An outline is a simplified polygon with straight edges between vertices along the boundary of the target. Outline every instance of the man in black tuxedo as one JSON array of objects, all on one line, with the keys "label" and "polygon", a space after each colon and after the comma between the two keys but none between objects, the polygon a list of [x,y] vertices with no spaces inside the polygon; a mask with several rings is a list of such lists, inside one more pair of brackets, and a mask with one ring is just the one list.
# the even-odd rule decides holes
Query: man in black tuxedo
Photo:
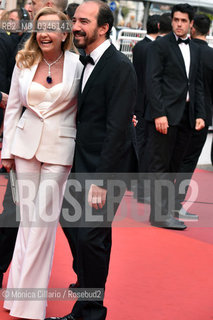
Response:
[{"label": "man in black tuxedo", "polygon": [[[75,47],[85,50],[87,56],[84,60],[85,67],[83,71],[78,99],[77,130],[73,172],[83,188],[79,195],[74,194],[81,206],[82,211],[75,246],[76,269],[80,288],[100,288],[104,290],[108,272],[111,246],[111,223],[120,201],[125,190],[117,190],[119,199],[115,205],[111,206],[113,199],[112,190],[109,186],[111,175],[117,179],[119,171],[123,177],[126,172],[136,170],[137,160],[132,136],[133,132],[132,117],[135,105],[137,81],[133,66],[129,60],[110,43],[109,37],[113,22],[113,15],[107,4],[103,2],[90,0],[85,2],[78,7],[72,20]],[[71,314],[58,319],[68,320],[82,318],[86,320],[104,320],[106,316],[106,309],[103,305],[103,297],[98,301],[82,301],[78,300],[75,304]],[[95,177],[98,181],[89,184],[88,190],[85,190],[84,185],[88,180]],[[93,214],[94,222],[88,221],[87,216],[89,210]],[[83,178],[80,173],[84,174]]]},{"label": "man in black tuxedo", "polygon": [[[0,91],[7,94],[9,93],[10,83],[13,69],[15,61],[15,57],[14,52],[18,43],[15,38],[13,40],[4,30],[0,30]],[[0,108],[0,136],[2,132],[2,128],[4,112],[2,108]]]},{"label": "man in black tuxedo", "polygon": [[170,32],[172,31],[171,20],[171,13],[167,12],[165,13],[164,13],[160,16],[159,21],[159,36],[155,39],[159,39],[158,38],[166,35]]},{"label": "man in black tuxedo", "polygon": [[207,15],[201,14],[195,16],[193,25],[191,29],[191,36],[193,40],[200,48],[201,56],[201,60],[203,68],[203,76],[205,99],[206,118],[205,123],[205,127],[199,131],[193,130],[191,140],[186,152],[181,163],[178,174],[176,180],[176,201],[175,206],[176,212],[176,216],[182,219],[193,220],[197,220],[198,216],[194,214],[189,213],[183,208],[181,204],[184,200],[188,189],[188,185],[183,190],[179,190],[181,181],[187,179],[189,182],[195,169],[200,155],[206,139],[208,132],[208,126],[212,124],[213,98],[213,50],[210,46],[209,48],[206,38],[209,32],[211,22]]},{"label": "man in black tuxedo", "polygon": [[146,58],[147,48],[150,43],[155,40],[167,34],[172,30],[171,23],[171,13],[165,13],[160,16],[158,15],[149,16],[147,23],[147,34],[145,38],[137,43],[133,49],[133,64],[135,68],[137,76],[138,82],[138,87],[137,100],[136,105],[135,112],[138,122],[136,129],[137,143],[138,147],[139,159],[139,172],[138,187],[136,195],[137,201],[142,203],[150,201],[150,189],[148,184],[144,189],[144,181],[147,180],[147,167],[149,160],[146,156],[145,147],[146,149],[147,136],[147,132],[146,120],[144,119],[144,115],[147,102],[146,93],[146,64],[147,66]]},{"label": "man in black tuxedo", "polygon": [[[139,173],[145,172],[145,155],[144,151],[146,140],[146,122],[144,118],[144,114],[146,103],[145,81],[146,77],[145,78],[146,68],[146,56],[147,48],[150,43],[155,40],[158,35],[158,31],[159,15],[148,16],[147,25],[147,34],[144,39],[140,41],[134,46],[133,51],[133,63],[137,76],[137,88],[138,86],[136,105],[135,110],[135,114],[137,118],[138,122],[136,128],[137,143],[138,147],[139,163]],[[137,191],[136,197],[139,202],[144,202],[144,195],[143,178],[141,174],[139,177],[139,183]]]},{"label": "man in black tuxedo", "polygon": [[145,84],[146,62],[146,55],[147,47],[151,42],[155,40],[158,35],[158,31],[159,15],[148,16],[147,25],[147,33],[143,40],[137,42],[133,49],[133,63],[137,76],[138,89],[136,106],[135,109],[135,114],[137,118],[138,122],[136,127],[137,139],[138,144],[141,144],[144,139],[143,132],[140,131],[143,130],[143,124],[140,122],[143,122],[143,118],[145,106]]},{"label": "man in black tuxedo", "polygon": [[178,4],[173,7],[171,15],[173,32],[172,32],[149,45],[149,51],[147,55],[147,71],[147,85],[148,105],[145,111],[145,118],[148,122],[148,138],[146,151],[149,162],[149,170],[152,174],[151,179],[151,205],[150,222],[154,226],[172,229],[183,230],[186,228],[183,222],[175,219],[172,212],[174,208],[175,195],[174,186],[175,174],[178,170],[184,153],[188,146],[193,128],[200,131],[205,125],[205,117],[204,98],[200,65],[199,49],[193,42],[188,39],[187,34],[193,23],[194,11],[190,5],[186,4]]}]

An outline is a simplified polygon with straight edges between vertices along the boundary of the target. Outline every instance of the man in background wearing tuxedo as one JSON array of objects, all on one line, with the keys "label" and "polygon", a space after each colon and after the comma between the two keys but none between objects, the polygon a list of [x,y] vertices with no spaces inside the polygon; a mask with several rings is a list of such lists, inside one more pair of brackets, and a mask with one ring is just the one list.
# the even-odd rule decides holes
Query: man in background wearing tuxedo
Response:
[{"label": "man in background wearing tuxedo", "polygon": [[205,105],[206,115],[205,126],[202,130],[198,131],[193,129],[191,140],[180,166],[178,175],[177,175],[175,187],[176,187],[175,212],[176,216],[181,219],[192,220],[198,220],[198,215],[189,213],[183,208],[181,204],[184,200],[188,189],[188,186],[181,191],[179,190],[181,181],[187,179],[189,183],[195,169],[200,155],[206,139],[208,132],[208,128],[212,123],[213,99],[213,50],[210,46],[209,48],[206,38],[209,32],[211,22],[207,15],[199,14],[195,16],[193,25],[191,29],[191,37],[196,44],[200,47],[201,57],[201,61],[203,68],[203,77],[204,87]]},{"label": "man in background wearing tuxedo", "polygon": [[172,31],[171,20],[171,13],[167,12],[165,13],[164,13],[160,16],[159,21],[159,34],[157,38],[156,39],[158,39],[160,37],[162,37],[166,35],[170,32]]},{"label": "man in background wearing tuxedo", "polygon": [[[74,164],[72,171],[84,189],[79,192],[75,192],[72,196],[77,197],[82,210],[76,239],[74,255],[76,262],[76,269],[80,288],[100,288],[104,291],[108,273],[111,247],[111,225],[113,217],[119,205],[119,201],[110,209],[113,199],[112,190],[109,186],[111,175],[116,177],[119,171],[123,177],[125,172],[130,172],[137,170],[137,160],[134,143],[132,139],[134,130],[132,120],[135,104],[137,83],[135,71],[129,59],[116,49],[110,42],[109,37],[113,22],[113,15],[108,5],[102,1],[89,0],[81,4],[77,9],[72,20],[75,47],[85,50],[87,57],[80,57],[84,65],[78,99],[77,130]],[[104,320],[106,316],[106,307],[103,306],[103,299],[96,301],[83,301],[77,300],[71,313],[66,316],[55,319],[71,320],[81,318],[85,320]],[[91,210],[94,222],[85,221],[89,210]],[[99,180],[90,184],[87,190],[84,185],[90,178]],[[119,194],[120,201],[125,190]],[[74,229],[71,224],[70,235]],[[85,175],[80,181],[81,173]]]},{"label": "man in background wearing tuxedo", "polygon": [[194,12],[193,8],[187,4],[178,4],[173,7],[171,15],[173,32],[153,42],[149,47],[149,51],[147,55],[147,84],[148,106],[145,111],[145,118],[148,122],[148,137],[146,150],[149,161],[149,172],[152,174],[151,179],[151,206],[150,221],[153,226],[171,229],[184,230],[186,227],[184,223],[174,218],[172,210],[174,209],[175,195],[174,187],[175,173],[178,172],[183,155],[188,146],[193,129],[200,130],[205,126],[205,118],[204,97],[200,64],[199,48],[193,42],[188,39],[187,35],[193,24]]},{"label": "man in background wearing tuxedo", "polygon": [[[137,94],[137,98],[135,110],[135,114],[137,118],[138,122],[136,129],[137,142],[139,159],[139,172],[145,172],[145,157],[144,150],[146,139],[146,123],[144,117],[144,113],[146,105],[146,94],[145,89],[146,75],[145,77],[146,71],[146,58],[147,48],[150,43],[155,40],[158,35],[158,30],[159,32],[158,25],[160,16],[158,15],[148,16],[147,25],[147,33],[144,39],[140,41],[134,46],[133,51],[133,63],[137,76],[137,87],[138,89]],[[140,176],[138,188],[136,196],[139,202],[144,202],[144,195],[143,180]]]},{"label": "man in background wearing tuxedo", "polygon": [[139,171],[140,173],[138,181],[138,188],[135,194],[137,201],[142,203],[150,201],[150,190],[149,185],[144,186],[144,181],[147,180],[147,168],[149,160],[146,156],[145,147],[146,149],[147,135],[147,123],[144,117],[145,110],[147,102],[146,93],[146,80],[147,64],[146,57],[148,45],[153,41],[167,34],[172,31],[171,22],[171,13],[165,13],[160,16],[158,15],[149,16],[147,23],[147,34],[145,38],[137,43],[133,49],[133,64],[135,68],[137,76],[138,83],[138,87],[137,100],[136,105],[135,112],[138,122],[136,129],[137,142],[139,158]]}]

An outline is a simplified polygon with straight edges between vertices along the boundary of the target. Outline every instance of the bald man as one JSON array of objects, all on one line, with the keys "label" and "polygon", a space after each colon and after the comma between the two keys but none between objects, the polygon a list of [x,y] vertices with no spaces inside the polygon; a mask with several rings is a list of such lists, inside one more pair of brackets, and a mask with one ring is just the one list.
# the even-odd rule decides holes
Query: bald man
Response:
[{"label": "bald man", "polygon": [[63,12],[66,10],[68,4],[68,0],[32,0],[33,11],[34,15],[42,8],[45,7],[52,7],[57,9]]}]

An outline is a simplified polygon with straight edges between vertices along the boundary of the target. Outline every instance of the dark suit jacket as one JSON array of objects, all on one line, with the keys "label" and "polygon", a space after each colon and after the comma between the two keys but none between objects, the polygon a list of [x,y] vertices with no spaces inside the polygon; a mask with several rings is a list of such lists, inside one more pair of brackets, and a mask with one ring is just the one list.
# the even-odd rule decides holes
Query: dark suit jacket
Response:
[{"label": "dark suit jacket", "polygon": [[148,120],[153,120],[158,117],[167,116],[169,125],[178,125],[182,118],[185,108],[187,91],[189,91],[190,100],[189,109],[189,119],[191,127],[194,127],[196,118],[201,118],[205,119],[205,113],[204,98],[199,48],[194,42],[190,41],[190,64],[189,79],[187,78],[183,56],[172,31],[167,35],[150,44],[147,55],[147,86],[149,105],[145,117]]},{"label": "dark suit jacket", "polygon": [[4,32],[5,31],[0,30],[0,91],[7,93],[9,93],[10,84],[13,70],[15,63],[16,48],[18,44],[19,40],[18,36],[16,37],[12,35],[10,36]]},{"label": "dark suit jacket", "polygon": [[[0,31],[0,91],[5,93],[9,93],[10,86],[12,74],[15,63],[16,48],[19,40],[19,38],[14,38],[8,35],[5,31],[1,30]],[[0,107],[0,126],[3,120],[3,111]]]},{"label": "dark suit jacket", "polygon": [[213,48],[209,47],[206,41],[205,41],[198,39],[193,39],[193,43],[194,41],[200,48],[201,60],[203,68],[203,77],[204,89],[205,97],[206,117],[206,125],[208,126],[212,124],[213,101]]},{"label": "dark suit jacket", "polygon": [[105,52],[98,62],[88,80],[82,93],[79,93],[77,118],[77,130],[76,143],[73,172],[126,172],[133,169],[129,167],[134,152],[133,143],[133,136],[132,117],[134,110],[136,98],[136,75],[133,67],[130,61],[112,45]]},{"label": "dark suit jacket", "polygon": [[146,70],[146,54],[148,45],[152,42],[148,37],[145,37],[144,39],[140,41],[134,46],[133,51],[133,63],[137,76],[138,90],[137,94],[137,98],[135,110],[135,115],[136,113],[137,118],[144,115],[145,107],[146,103],[145,102],[146,98],[145,97],[145,82],[146,76],[145,78]]}]

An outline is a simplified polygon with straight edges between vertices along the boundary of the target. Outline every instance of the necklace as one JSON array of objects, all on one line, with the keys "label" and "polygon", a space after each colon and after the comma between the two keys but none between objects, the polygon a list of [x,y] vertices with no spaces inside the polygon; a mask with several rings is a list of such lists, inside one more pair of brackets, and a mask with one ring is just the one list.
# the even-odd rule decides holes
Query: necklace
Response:
[{"label": "necklace", "polygon": [[51,70],[51,66],[52,66],[58,62],[61,58],[63,54],[63,51],[58,58],[53,62],[52,63],[48,63],[46,59],[43,57],[44,62],[48,65],[49,70],[48,71],[48,75],[46,79],[47,83],[50,83],[48,84],[52,83]]}]

